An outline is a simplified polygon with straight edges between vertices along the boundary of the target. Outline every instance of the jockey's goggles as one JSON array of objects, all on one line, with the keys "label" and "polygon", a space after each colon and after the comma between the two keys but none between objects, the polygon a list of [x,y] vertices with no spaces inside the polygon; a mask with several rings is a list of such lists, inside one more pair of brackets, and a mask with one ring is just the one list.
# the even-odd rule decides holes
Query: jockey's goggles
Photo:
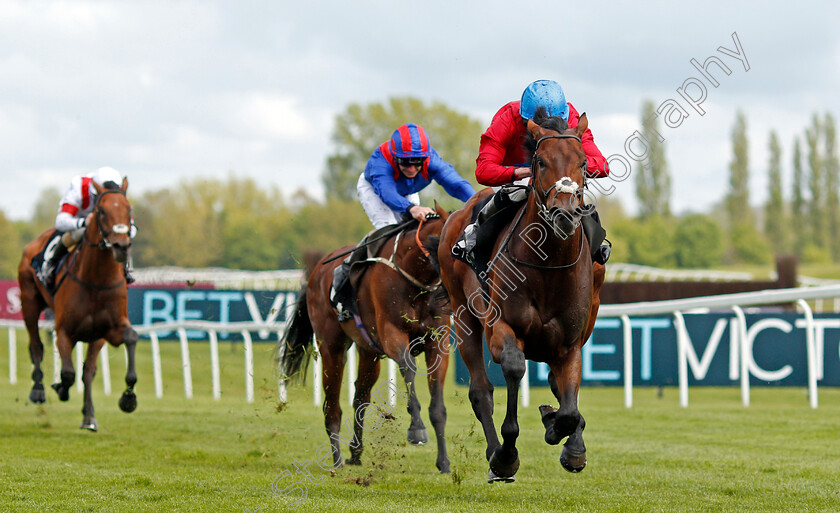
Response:
[{"label": "jockey's goggles", "polygon": [[397,160],[398,164],[406,167],[411,166],[421,166],[425,160],[424,158],[401,158]]}]

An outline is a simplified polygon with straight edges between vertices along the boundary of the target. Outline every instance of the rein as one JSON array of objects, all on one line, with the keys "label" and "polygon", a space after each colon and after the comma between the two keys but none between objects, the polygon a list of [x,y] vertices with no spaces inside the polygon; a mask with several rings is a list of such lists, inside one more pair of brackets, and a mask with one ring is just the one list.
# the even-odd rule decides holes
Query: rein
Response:
[{"label": "rein", "polygon": [[[544,202],[555,198],[562,193],[569,193],[577,195],[583,194],[577,183],[566,176],[547,189],[543,189],[537,169],[537,151],[541,143],[548,139],[572,139],[582,144],[581,138],[571,134],[556,134],[545,136],[537,140],[531,165],[531,169],[535,184],[526,186],[527,191],[534,191],[534,201],[539,209],[540,217],[545,220],[551,219],[550,211],[540,199],[541,196]],[[499,250],[489,264],[487,269],[492,269],[502,253],[506,251],[511,260],[516,263],[530,268],[542,270],[559,270],[573,267],[579,262],[584,249],[583,241],[581,238],[580,249],[577,257],[572,263],[555,266],[545,266],[526,262],[518,259],[510,252],[509,243],[526,210],[526,206],[522,206],[514,222],[508,232]],[[552,190],[556,190],[554,196],[548,198]],[[586,185],[584,172],[584,189]],[[577,229],[583,229],[580,225]]]},{"label": "rein", "polygon": [[[394,270],[408,281],[417,287],[428,292],[435,292],[441,287],[442,281],[440,278],[431,285],[424,284],[400,268],[396,263],[396,255],[400,239],[405,231],[400,231],[395,238],[391,256],[387,259],[380,257],[371,257],[361,262],[371,262],[384,264]],[[424,248],[419,239],[419,232],[424,221],[420,221],[415,238],[418,246],[426,257],[430,258],[430,253]]]},{"label": "rein", "polygon": [[[107,240],[110,235],[114,233],[121,234],[130,232],[130,227],[127,225],[119,224],[112,226],[111,230],[107,232],[104,231],[101,221],[101,212],[99,205],[103,197],[112,193],[117,193],[125,196],[125,192],[119,189],[107,189],[97,196],[94,208],[96,215],[96,221],[101,240],[95,243],[89,242],[86,229],[83,240],[86,246],[93,247],[106,252],[114,246]],[[126,281],[124,277],[116,284],[102,286],[87,282],[75,275],[72,271],[73,265],[76,261],[81,249],[80,247],[73,255],[72,259],[66,266],[66,272],[54,289],[57,290],[65,278],[69,276],[72,280],[89,289],[96,290],[110,290],[118,288],[124,285]]]}]

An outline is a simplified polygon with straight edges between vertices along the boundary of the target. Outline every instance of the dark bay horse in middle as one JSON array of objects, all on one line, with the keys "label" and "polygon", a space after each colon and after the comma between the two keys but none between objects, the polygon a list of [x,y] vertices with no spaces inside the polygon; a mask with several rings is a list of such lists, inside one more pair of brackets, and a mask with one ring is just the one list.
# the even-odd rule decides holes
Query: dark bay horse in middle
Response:
[{"label": "dark bay horse in middle", "polygon": [[[537,116],[539,124],[529,119],[528,128],[533,146],[532,176],[527,189],[527,199],[512,219],[504,224],[493,247],[491,260],[484,285],[468,265],[451,257],[450,250],[469,222],[473,206],[491,193],[489,188],[479,192],[461,209],[450,216],[441,234],[439,253],[442,280],[450,295],[457,344],[470,374],[469,396],[474,413],[482,425],[486,441],[486,457],[489,463],[489,481],[513,481],[520,464],[516,443],[519,433],[517,414],[519,384],[526,370],[527,360],[546,362],[551,370],[547,381],[560,404],[558,409],[548,405],[540,406],[546,442],[555,446],[568,436],[560,460],[566,470],[579,473],[586,465],[586,452],[582,436],[585,423],[578,409],[578,394],[581,376],[581,348],[593,330],[600,302],[598,296],[604,277],[604,267],[592,261],[580,220],[586,211],[583,201],[585,183],[586,159],[580,139],[587,127],[585,113],[576,128],[568,129],[564,119]],[[507,387],[507,408],[501,431],[503,442],[499,440],[493,420],[493,387],[486,373],[482,334],[484,334],[492,361],[501,364]]]},{"label": "dark bay horse in middle", "polygon": [[[407,385],[407,410],[411,417],[407,438],[412,444],[423,445],[429,438],[420,415],[420,405],[415,392],[415,378],[426,373],[430,394],[429,416],[435,431],[438,453],[435,466],[443,473],[448,473],[450,464],[445,441],[446,410],[443,399],[443,387],[451,349],[448,338],[450,313],[447,294],[441,286],[437,254],[439,235],[448,212],[436,206],[437,217],[411,224],[405,229],[386,238],[375,256],[362,265],[367,266],[356,284],[359,318],[340,322],[330,301],[330,293],[334,269],[343,262],[337,257],[353,247],[340,248],[328,254],[318,262],[301,291],[291,322],[282,341],[279,353],[281,378],[294,376],[306,361],[314,332],[323,366],[322,381],[325,394],[324,409],[326,431],[330,440],[334,469],[343,465],[339,441],[347,439],[341,437],[341,421],[340,392],[347,351],[354,342],[358,351],[358,376],[353,403],[353,438],[349,444],[351,456],[347,464],[361,465],[362,436],[372,389],[380,374],[380,358],[387,357],[396,361]],[[418,369],[414,359],[421,353],[425,353],[426,369]]]}]

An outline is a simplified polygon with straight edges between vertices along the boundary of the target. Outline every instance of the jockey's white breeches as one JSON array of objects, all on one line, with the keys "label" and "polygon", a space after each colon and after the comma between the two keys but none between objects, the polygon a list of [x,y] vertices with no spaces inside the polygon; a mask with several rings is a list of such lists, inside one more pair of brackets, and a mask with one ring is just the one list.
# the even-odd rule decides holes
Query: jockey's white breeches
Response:
[{"label": "jockey's white breeches", "polygon": [[[377,195],[372,185],[368,182],[362,173],[357,183],[357,193],[360,201],[366,213],[374,227],[376,229],[392,224],[398,223],[402,221],[402,213],[396,212],[383,202],[381,198]],[[404,196],[409,202],[418,206],[420,201],[418,192]]]}]

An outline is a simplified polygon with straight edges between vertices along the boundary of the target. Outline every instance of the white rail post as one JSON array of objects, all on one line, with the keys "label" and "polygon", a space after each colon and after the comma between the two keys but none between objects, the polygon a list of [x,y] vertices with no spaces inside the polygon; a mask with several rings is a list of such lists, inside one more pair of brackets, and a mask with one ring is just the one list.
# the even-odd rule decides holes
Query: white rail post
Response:
[{"label": "white rail post", "polygon": [[150,337],[153,363],[153,370],[155,389],[155,394],[157,398],[163,398],[162,370],[161,367],[161,358],[160,353],[159,340],[156,332],[153,331],[149,333]]},{"label": "white rail post", "polygon": [[527,359],[525,361],[526,365],[525,368],[525,372],[520,382],[520,392],[522,407],[526,408],[530,406],[530,382],[529,363]]},{"label": "white rail post", "polygon": [[678,311],[673,312],[675,320],[675,327],[677,334],[678,358],[678,372],[679,390],[680,406],[684,408],[688,407],[688,349],[687,344],[689,343],[683,315]]},{"label": "white rail post", "polygon": [[393,409],[396,407],[397,399],[396,391],[398,386],[396,380],[397,369],[397,365],[395,361],[391,359],[388,359],[388,379],[392,386],[389,387],[389,394],[388,399],[390,407]]},{"label": "white rail post", "polygon": [[806,301],[799,299],[796,303],[803,309],[806,323],[806,345],[808,372],[808,382],[809,400],[811,408],[816,409],[818,405],[817,374],[818,374],[816,342],[815,337],[815,328],[812,310]]},{"label": "white rail post", "polygon": [[749,362],[751,358],[750,351],[751,349],[748,344],[747,337],[746,320],[743,310],[736,304],[731,307],[735,314],[739,324],[738,331],[738,342],[740,350],[740,374],[742,403],[747,408],[750,404],[750,377]]},{"label": "white rail post", "polygon": [[77,392],[82,393],[83,391],[83,376],[84,354],[84,349],[82,343],[77,342],[75,346],[76,351],[76,376],[75,383]]},{"label": "white rail post", "polygon": [[16,350],[16,329],[12,327],[9,327],[8,332],[9,354],[9,381],[11,385],[15,385],[17,382],[17,373]]},{"label": "white rail post", "polygon": [[105,396],[110,396],[112,391],[111,385],[110,364],[109,359],[108,344],[106,343],[101,349],[99,357],[100,361],[101,372],[103,383],[103,392]]},{"label": "white rail post", "polygon": [[246,400],[249,404],[254,402],[254,379],[253,354],[252,339],[250,333],[246,330],[242,330],[241,334],[242,334],[244,342],[245,364],[246,392]]},{"label": "white rail post", "polygon": [[212,393],[215,400],[219,400],[221,397],[220,382],[220,372],[217,331],[213,330],[209,330],[208,333],[210,350],[211,364]]},{"label": "white rail post", "polygon": [[177,332],[179,336],[182,360],[184,385],[185,397],[190,400],[193,396],[193,387],[191,373],[191,369],[187,334],[185,328],[178,328]]},{"label": "white rail post", "polygon": [[622,322],[623,332],[624,369],[624,395],[626,408],[631,408],[633,404],[633,359],[632,330],[631,323],[629,318],[626,314],[619,316]]},{"label": "white rail post", "polygon": [[278,348],[277,352],[278,364],[278,401],[284,405],[287,401],[287,383],[280,373],[280,368],[285,352],[285,344],[283,341],[283,332],[279,331],[277,332],[278,342]]},{"label": "white rail post", "polygon": [[313,373],[313,401],[315,406],[318,407],[322,405],[322,385],[323,365],[322,360],[318,351],[318,346],[314,334],[312,341],[314,350],[313,353],[314,358]]},{"label": "white rail post", "polygon": [[352,408],[355,394],[355,383],[357,375],[357,353],[355,344],[351,344],[350,348],[348,349],[347,356],[348,402]]},{"label": "white rail post", "polygon": [[50,331],[52,335],[53,349],[53,362],[54,378],[53,383],[60,383],[61,358],[57,345],[57,336],[55,330]]}]

